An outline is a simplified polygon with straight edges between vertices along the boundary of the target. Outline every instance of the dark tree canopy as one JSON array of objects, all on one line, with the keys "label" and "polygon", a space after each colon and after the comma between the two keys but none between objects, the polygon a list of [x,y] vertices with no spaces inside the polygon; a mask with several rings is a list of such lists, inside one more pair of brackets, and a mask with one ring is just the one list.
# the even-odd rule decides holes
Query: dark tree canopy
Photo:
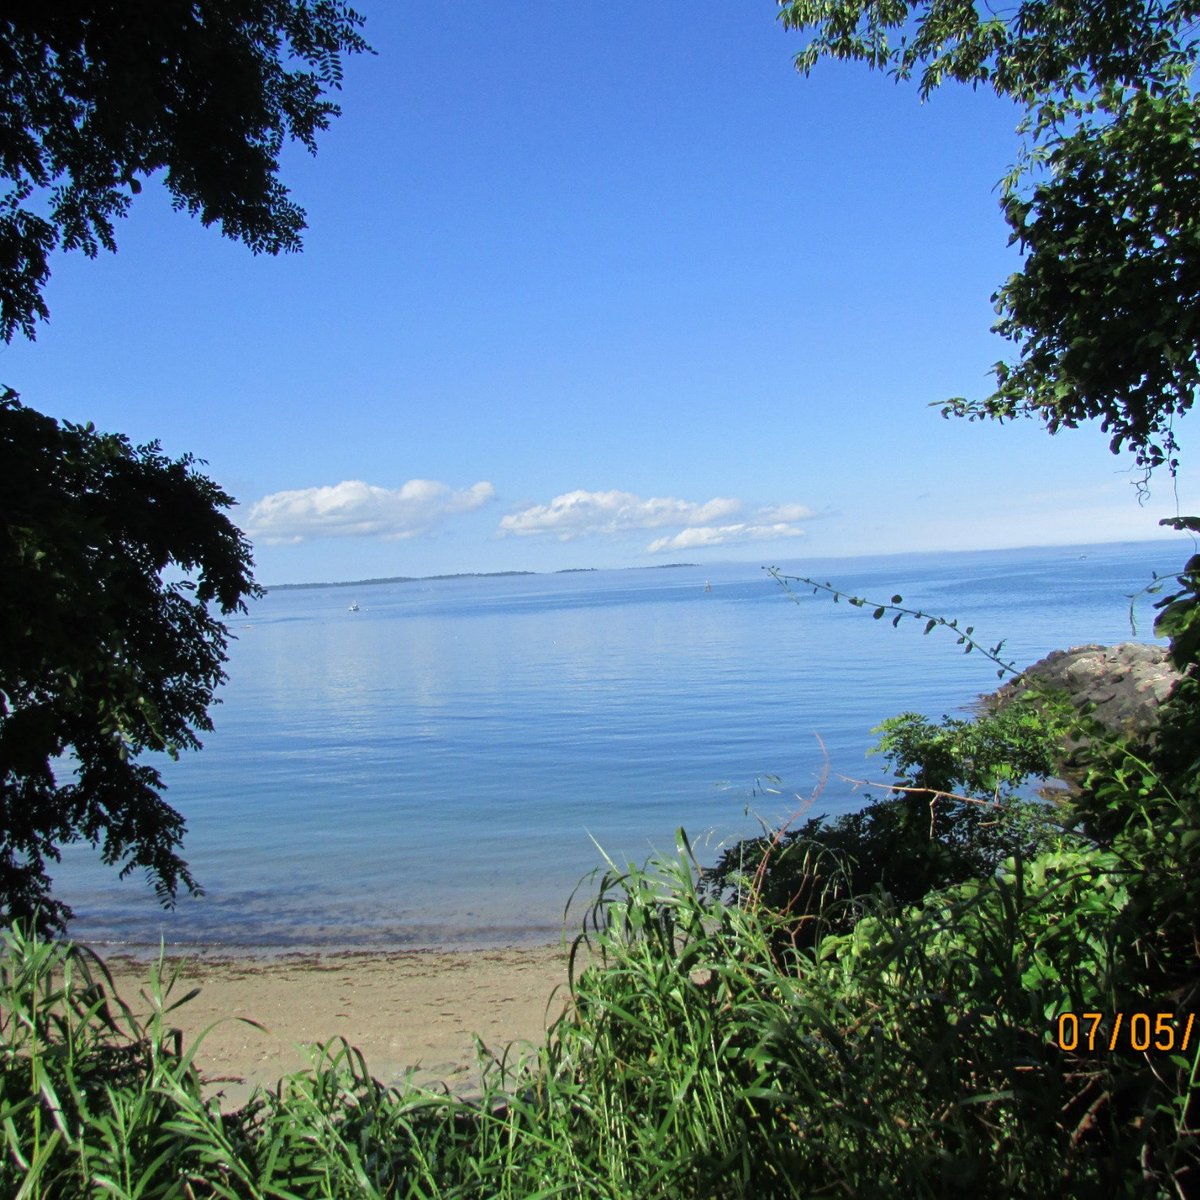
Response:
[{"label": "dark tree canopy", "polygon": [[916,78],[923,98],[947,80],[988,87],[1024,108],[1022,156],[1002,186],[1002,205],[1014,240],[1026,254],[1024,265],[996,292],[997,330],[1015,344],[1016,359],[995,366],[996,391],[981,401],[953,400],[942,411],[973,417],[1041,416],[1051,433],[1095,417],[1110,434],[1113,452],[1130,449],[1143,469],[1177,465],[1173,420],[1191,407],[1200,375],[1200,107],[1195,88],[1200,4],[1125,0],[1025,0],[1010,7],[937,0],[782,0],[784,24],[812,34],[796,63],[806,72],[822,57],[861,61],[901,79]]},{"label": "dark tree canopy", "polygon": [[8,186],[0,200],[0,334],[7,342],[18,329],[33,339],[37,321],[49,317],[42,293],[50,274],[49,255],[58,246],[95,256],[100,246],[115,251],[113,221],[124,214],[146,178],[159,171],[175,205],[260,253],[298,250],[305,217],[278,178],[279,154],[289,137],[315,151],[315,137],[339,111],[326,94],[340,85],[342,55],[368,49],[358,31],[363,19],[340,0],[8,0],[0,14],[0,176]]},{"label": "dark tree canopy", "polygon": [[[172,461],[154,444],[134,448],[125,438],[58,422],[22,406],[6,387],[0,391],[0,907],[9,917],[40,911],[43,924],[61,926],[71,914],[51,893],[47,866],[67,841],[88,840],[124,875],[142,868],[164,904],[196,885],[179,853],[185,822],[161,797],[162,779],[138,754],[198,747],[226,660],[227,632],[221,621],[257,593],[248,543],[224,512],[234,501],[184,457]],[[280,153],[289,138],[315,151],[315,137],[339,111],[327,95],[340,86],[343,56],[367,50],[360,16],[340,0],[11,0],[0,9],[0,337],[34,336],[36,323],[49,317],[43,294],[52,250],[115,251],[114,225],[148,178],[159,173],[176,206],[252,249],[272,253],[299,249],[305,216],[278,178]]]},{"label": "dark tree canopy", "polygon": [[[135,448],[123,437],[56,421],[23,407],[9,389],[0,400],[0,780],[0,896],[9,915],[26,915],[41,907],[45,923],[61,924],[71,913],[51,896],[45,861],[58,859],[58,845],[82,839],[100,846],[105,862],[120,865],[122,875],[142,867],[163,901],[172,901],[179,885],[197,889],[177,850],[185,823],[161,798],[159,771],[134,761],[141,752],[199,747],[197,732],[212,728],[207,710],[224,675],[228,634],[211,609],[226,615],[244,609],[244,598],[259,592],[251,577],[250,546],[223,511],[234,502],[185,457],[172,461],[154,444]],[[164,583],[165,569],[178,577]]]}]

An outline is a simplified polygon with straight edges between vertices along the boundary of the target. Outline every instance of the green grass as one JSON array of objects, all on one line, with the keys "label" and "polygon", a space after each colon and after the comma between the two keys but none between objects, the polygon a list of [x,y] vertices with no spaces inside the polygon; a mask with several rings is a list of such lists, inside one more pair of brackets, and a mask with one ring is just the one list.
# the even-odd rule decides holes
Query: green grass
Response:
[{"label": "green grass", "polygon": [[1194,1151],[1172,1106],[1194,1077],[1195,1060],[1147,1064],[1084,1060],[1058,1051],[1048,1040],[1048,1015],[1064,1007],[1110,1005],[1111,952],[1127,901],[1110,855],[1076,853],[1011,864],[994,879],[942,890],[899,912],[879,903],[848,932],[819,939],[812,950],[785,951],[788,916],[705,892],[685,840],[674,858],[603,876],[571,957],[571,1004],[540,1046],[481,1058],[481,1095],[467,1102],[444,1091],[382,1087],[356,1050],[340,1040],[314,1049],[313,1066],[224,1115],[202,1088],[203,1037],[185,1049],[171,1028],[171,1011],[185,1000],[178,977],[155,975],[149,1019],[138,1021],[116,995],[104,964],[86,951],[7,931],[0,966],[0,1194],[19,1197],[199,1198],[494,1197],[1068,1197],[1177,1194]]}]

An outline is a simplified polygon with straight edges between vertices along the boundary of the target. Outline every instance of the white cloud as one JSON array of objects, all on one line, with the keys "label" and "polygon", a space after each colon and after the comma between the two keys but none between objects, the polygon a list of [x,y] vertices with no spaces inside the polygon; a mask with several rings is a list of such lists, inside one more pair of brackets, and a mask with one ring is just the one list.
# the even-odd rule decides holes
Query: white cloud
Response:
[{"label": "white cloud", "polygon": [[736,515],[743,507],[740,500],[718,497],[701,504],[673,498],[646,498],[620,491],[591,492],[577,490],[555,497],[546,505],[532,505],[503,518],[500,524],[500,533],[526,536],[549,533],[564,541],[584,536],[672,526],[696,526]]},{"label": "white cloud", "polygon": [[669,497],[645,498],[618,490],[592,492],[578,490],[557,496],[547,503],[530,505],[501,519],[500,535],[532,536],[546,534],[564,541],[586,536],[603,535],[610,536],[639,530],[675,528],[676,532],[665,534],[648,545],[649,553],[800,536],[804,532],[793,523],[813,515],[811,509],[799,504],[783,504],[759,508],[739,522],[729,520],[743,515],[746,504],[737,498],[719,497],[700,503]]},{"label": "white cloud", "polygon": [[813,518],[815,514],[813,510],[803,504],[791,503],[760,508],[754,515],[756,521],[763,523],[791,522]]},{"label": "white cloud", "polygon": [[754,525],[743,523],[721,526],[708,526],[688,528],[675,535],[656,539],[646,549],[652,554],[672,550],[683,550],[727,544],[764,541],[803,536],[804,531],[787,522],[778,522],[768,525]]},{"label": "white cloud", "polygon": [[442,482],[421,479],[408,481],[396,490],[378,487],[354,479],[334,485],[278,492],[262,498],[249,509],[245,529],[253,537],[269,543],[297,543],[307,539],[364,536],[394,540],[414,537],[426,533],[452,515],[477,510],[495,497],[494,485],[484,480],[457,492]]}]

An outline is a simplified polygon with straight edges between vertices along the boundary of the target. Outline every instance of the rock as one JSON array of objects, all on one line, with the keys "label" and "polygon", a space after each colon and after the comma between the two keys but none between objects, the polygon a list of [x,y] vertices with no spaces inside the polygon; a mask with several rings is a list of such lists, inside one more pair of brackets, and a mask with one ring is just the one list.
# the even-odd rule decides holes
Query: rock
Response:
[{"label": "rock", "polygon": [[1169,697],[1181,675],[1169,660],[1165,646],[1125,642],[1115,646],[1087,645],[1053,653],[1029,667],[1018,680],[1005,685],[987,701],[997,707],[1025,691],[1030,680],[1067,693],[1073,704],[1114,733],[1144,737],[1152,733],[1158,722],[1158,707]]}]

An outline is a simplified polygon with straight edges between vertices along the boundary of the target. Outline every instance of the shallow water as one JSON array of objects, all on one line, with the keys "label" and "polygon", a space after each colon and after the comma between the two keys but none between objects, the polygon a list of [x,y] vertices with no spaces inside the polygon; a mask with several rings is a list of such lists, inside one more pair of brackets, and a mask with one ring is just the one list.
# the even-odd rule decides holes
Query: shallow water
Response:
[{"label": "shallow water", "polygon": [[[898,628],[798,587],[791,597],[755,563],[433,581],[367,587],[273,591],[236,624],[226,685],[204,751],[162,764],[170,801],[187,817],[186,857],[207,894],[165,913],[136,876],[120,884],[89,847],[68,847],[56,879],[78,914],[71,933],[96,945],[214,945],[233,952],[482,945],[555,940],[571,889],[608,854],[619,863],[671,848],[681,825],[711,861],[720,842],[797,811],[837,813],[863,803],[853,779],[880,778],[881,763],[865,757],[873,725],[901,711],[959,713],[998,682],[993,664],[908,620]],[[1185,559],[1189,541],[811,562],[795,568],[874,599],[902,593],[907,603],[972,624],[986,645],[1006,637],[1004,653],[1023,665],[1058,647],[1130,639],[1128,596]],[[1142,600],[1140,636],[1150,640],[1151,600]]]}]

